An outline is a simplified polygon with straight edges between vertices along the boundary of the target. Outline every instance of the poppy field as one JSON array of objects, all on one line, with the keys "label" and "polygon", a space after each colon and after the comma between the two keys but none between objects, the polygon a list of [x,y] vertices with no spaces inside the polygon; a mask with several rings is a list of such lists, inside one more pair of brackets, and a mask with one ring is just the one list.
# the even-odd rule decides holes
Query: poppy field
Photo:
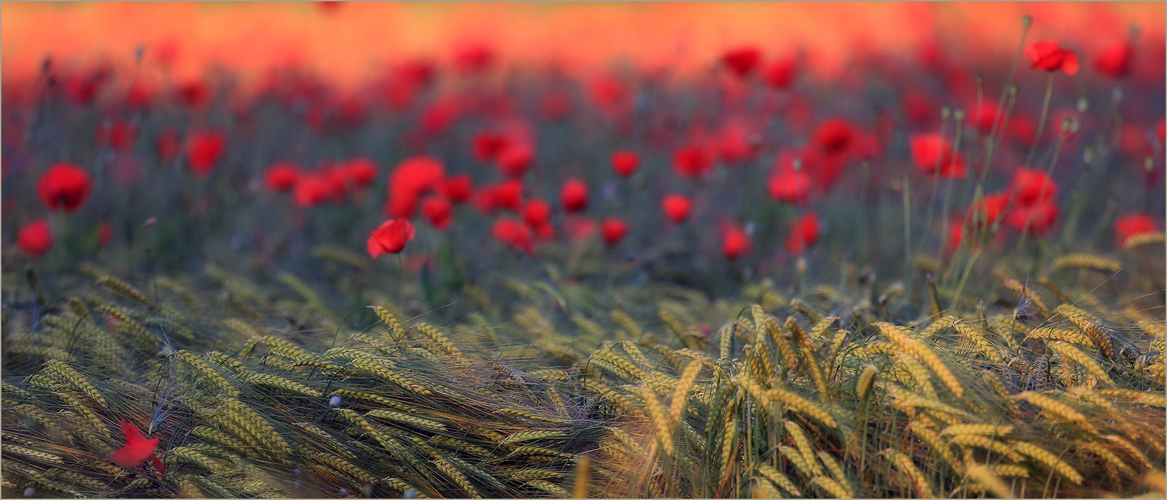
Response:
[{"label": "poppy field", "polygon": [[244,3],[1,3],[2,301],[1,492],[6,497],[828,498],[1163,497],[1167,492],[1166,238],[1164,5],[1149,3],[754,3]]}]

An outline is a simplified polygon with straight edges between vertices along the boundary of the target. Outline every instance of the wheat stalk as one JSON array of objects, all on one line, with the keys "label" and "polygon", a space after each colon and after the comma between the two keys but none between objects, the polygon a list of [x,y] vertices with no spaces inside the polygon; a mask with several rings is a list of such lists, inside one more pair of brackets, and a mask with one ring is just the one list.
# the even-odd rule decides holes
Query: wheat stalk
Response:
[{"label": "wheat stalk", "polygon": [[919,498],[936,498],[925,476],[916,467],[912,461],[911,458],[893,448],[887,448],[882,452],[890,458],[891,463],[903,474],[908,477],[916,489],[917,494]]},{"label": "wheat stalk", "polygon": [[910,337],[894,325],[884,322],[875,324],[879,329],[902,349],[928,366],[940,378],[956,397],[961,398],[964,394],[964,389],[953,374],[934,352],[921,342]]}]

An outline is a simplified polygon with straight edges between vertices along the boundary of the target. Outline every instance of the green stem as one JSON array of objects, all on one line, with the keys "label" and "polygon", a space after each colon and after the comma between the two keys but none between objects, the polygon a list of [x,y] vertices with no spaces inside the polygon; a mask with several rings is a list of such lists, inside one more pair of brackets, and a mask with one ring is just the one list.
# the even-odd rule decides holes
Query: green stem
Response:
[{"label": "green stem", "polygon": [[1053,74],[1052,71],[1049,75],[1043,105],[1035,137],[1025,161],[1024,165],[1029,166],[1032,160],[1039,143],[1044,132],[1044,127],[1047,116],[1050,101],[1052,94]]}]

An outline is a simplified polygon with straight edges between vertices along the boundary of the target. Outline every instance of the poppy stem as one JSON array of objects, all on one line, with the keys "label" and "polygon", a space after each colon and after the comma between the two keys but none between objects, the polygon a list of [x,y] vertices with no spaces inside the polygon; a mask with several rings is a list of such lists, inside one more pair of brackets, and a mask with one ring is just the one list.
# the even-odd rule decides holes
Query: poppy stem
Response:
[{"label": "poppy stem", "polygon": [[1043,134],[1045,122],[1047,117],[1048,109],[1052,93],[1053,79],[1052,71],[1049,76],[1042,109],[1033,144],[1032,144],[1025,161],[1024,166],[1029,167],[1035,153],[1038,144]]}]

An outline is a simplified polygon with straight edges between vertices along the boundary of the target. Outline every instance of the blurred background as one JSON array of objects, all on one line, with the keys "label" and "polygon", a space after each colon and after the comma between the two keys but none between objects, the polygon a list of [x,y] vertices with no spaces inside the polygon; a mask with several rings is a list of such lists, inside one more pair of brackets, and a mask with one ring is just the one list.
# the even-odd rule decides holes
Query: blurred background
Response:
[{"label": "blurred background", "polygon": [[258,81],[266,68],[293,64],[322,73],[343,89],[383,72],[382,63],[423,56],[446,64],[469,48],[488,46],[503,65],[554,65],[566,71],[587,73],[620,62],[642,69],[667,66],[678,72],[706,72],[725,50],[739,44],[755,44],[766,53],[805,50],[809,70],[821,76],[838,75],[857,58],[917,51],[935,41],[943,42],[950,56],[972,64],[1014,53],[1021,16],[1029,13],[1036,21],[1028,40],[1073,39],[1075,49],[1086,51],[1137,31],[1138,38],[1159,50],[1144,56],[1164,60],[1164,4],[1160,2],[1127,2],[785,3],[696,2],[526,3],[484,2],[410,3],[350,2],[4,2],[0,7],[3,78],[15,79],[37,74],[46,55],[68,64],[106,63],[116,67],[133,65],[135,49],[146,47],[146,59],[160,64],[146,66],[145,78],[154,78],[153,69],[167,68],[178,79],[196,77],[215,66],[235,72],[245,86]]}]

